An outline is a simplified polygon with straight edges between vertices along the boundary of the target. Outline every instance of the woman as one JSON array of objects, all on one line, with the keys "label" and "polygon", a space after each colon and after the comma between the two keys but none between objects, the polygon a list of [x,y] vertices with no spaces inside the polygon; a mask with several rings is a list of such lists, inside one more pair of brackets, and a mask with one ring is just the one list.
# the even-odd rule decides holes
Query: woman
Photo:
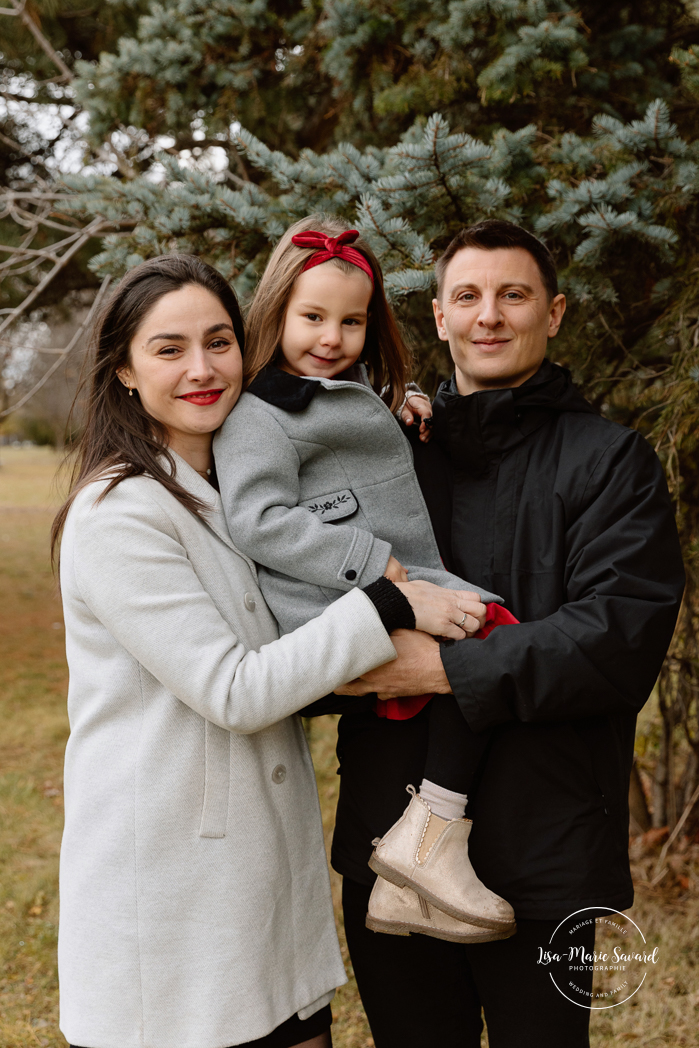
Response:
[{"label": "woman", "polygon": [[252,1043],[261,1048],[324,1048],[330,1044],[328,1001],[345,977],[335,935],[313,770],[296,710],[395,655],[386,629],[410,624],[412,604],[418,626],[453,617],[454,605],[482,617],[482,606],[426,584],[406,584],[399,593],[386,579],[344,596],[317,619],[281,639],[257,587],[254,565],[237,551],[227,532],[212,474],[211,437],[235,404],[241,390],[243,327],[235,296],[219,274],[193,257],[171,256],[142,263],[121,282],[96,324],[96,355],[75,483],[54,524],[54,545],[62,531],[61,576],[70,675],[69,706],[71,729],[65,772],[66,823],[61,858],[61,924],[60,931],[61,1029],[72,1045],[84,1048],[220,1048]]}]

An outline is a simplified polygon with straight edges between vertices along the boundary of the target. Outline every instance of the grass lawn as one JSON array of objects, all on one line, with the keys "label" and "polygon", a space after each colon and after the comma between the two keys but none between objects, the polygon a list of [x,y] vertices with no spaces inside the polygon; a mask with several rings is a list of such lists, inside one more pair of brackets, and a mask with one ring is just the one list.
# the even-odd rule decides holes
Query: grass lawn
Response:
[{"label": "grass lawn", "polygon": [[[35,448],[0,448],[0,803],[0,1048],[58,1047],[66,1044],[57,1027],[57,986],[55,956],[58,911],[57,874],[62,815],[62,759],[68,728],[65,707],[67,680],[61,607],[48,561],[48,528],[59,496],[51,485],[59,461],[51,450]],[[659,945],[659,961],[632,1002],[611,1010],[592,1013],[592,1046],[635,1044],[648,1048],[699,1045],[699,878],[695,846],[687,845],[660,887],[651,888],[654,845],[636,844],[637,902],[630,913],[645,934],[651,949]],[[338,784],[334,754],[334,718],[323,718],[312,725],[311,738],[327,835],[331,831]],[[335,997],[334,1041],[336,1048],[370,1048],[373,1044],[352,979]],[[338,876],[331,875],[341,937]]]},{"label": "grass lawn", "polygon": [[52,515],[52,481],[58,460],[52,452],[42,449],[0,448],[0,714],[2,725],[0,751],[0,1039],[2,1048],[66,1044],[57,1029],[56,931],[58,912],[57,887],[58,856],[62,823],[62,758],[68,730],[65,703],[67,679],[61,606],[48,562],[47,535]]}]

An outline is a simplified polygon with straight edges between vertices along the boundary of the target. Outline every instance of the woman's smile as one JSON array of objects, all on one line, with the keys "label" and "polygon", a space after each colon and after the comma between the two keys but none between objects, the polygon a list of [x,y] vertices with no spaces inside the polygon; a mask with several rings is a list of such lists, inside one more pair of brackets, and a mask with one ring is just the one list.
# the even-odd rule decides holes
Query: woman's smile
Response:
[{"label": "woman's smile", "polygon": [[194,392],[179,395],[177,399],[185,400],[189,403],[203,406],[207,406],[216,403],[224,392],[224,390],[220,388],[201,391],[192,391]]},{"label": "woman's smile", "polygon": [[[166,427],[169,447],[183,457],[194,468],[201,472],[211,467],[211,434],[218,429],[237,400],[242,388],[242,358],[230,316],[217,296],[203,286],[191,284],[163,295],[147,314],[131,340],[129,364],[120,371],[122,382],[137,393],[144,409]],[[192,405],[199,409],[196,413],[183,409]]]}]

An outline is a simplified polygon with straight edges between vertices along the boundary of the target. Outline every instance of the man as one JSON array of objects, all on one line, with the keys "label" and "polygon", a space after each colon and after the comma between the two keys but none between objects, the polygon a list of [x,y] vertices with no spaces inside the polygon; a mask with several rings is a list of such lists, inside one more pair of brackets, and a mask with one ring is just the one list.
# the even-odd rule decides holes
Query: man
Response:
[{"label": "man", "polygon": [[[350,954],[377,1048],[475,1048],[480,1042],[482,1006],[492,1048],[576,1048],[588,1045],[589,1011],[563,998],[536,957],[560,921],[585,906],[628,908],[634,899],[628,861],[628,789],[636,716],[652,689],[672,634],[685,581],[672,509],[660,463],[643,436],[600,417],[572,384],[569,372],[545,359],[548,339],[556,336],[566,308],[550,253],[542,243],[515,224],[489,220],[460,232],[437,264],[438,290],[433,309],[440,339],[448,342],[455,372],[436,395],[431,443],[414,442],[416,466],[446,568],[499,593],[521,624],[497,628],[483,641],[444,642],[419,634],[397,634],[398,659],[351,686],[354,694],[377,692],[382,696],[453,692],[472,730],[494,730],[467,813],[474,819],[469,851],[478,877],[514,907],[519,932],[508,940],[465,945],[419,935],[401,938],[367,931],[364,921],[374,877],[367,865],[373,839],[384,834],[405,808],[405,783],[420,782],[425,752],[427,709],[411,720],[392,723],[368,711],[345,714],[340,723],[341,792],[331,862],[344,877],[345,924]],[[413,894],[413,925],[422,920],[418,897]]]}]

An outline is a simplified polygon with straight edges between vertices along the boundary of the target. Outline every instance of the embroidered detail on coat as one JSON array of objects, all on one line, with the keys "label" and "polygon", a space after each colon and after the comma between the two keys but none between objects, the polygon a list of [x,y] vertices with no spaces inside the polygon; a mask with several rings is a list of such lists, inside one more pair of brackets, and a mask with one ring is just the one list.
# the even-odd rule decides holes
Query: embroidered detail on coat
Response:
[{"label": "embroidered detail on coat", "polygon": [[330,522],[350,516],[357,511],[358,505],[355,497],[349,488],[344,490],[303,501],[299,505],[320,517],[323,522]]}]

